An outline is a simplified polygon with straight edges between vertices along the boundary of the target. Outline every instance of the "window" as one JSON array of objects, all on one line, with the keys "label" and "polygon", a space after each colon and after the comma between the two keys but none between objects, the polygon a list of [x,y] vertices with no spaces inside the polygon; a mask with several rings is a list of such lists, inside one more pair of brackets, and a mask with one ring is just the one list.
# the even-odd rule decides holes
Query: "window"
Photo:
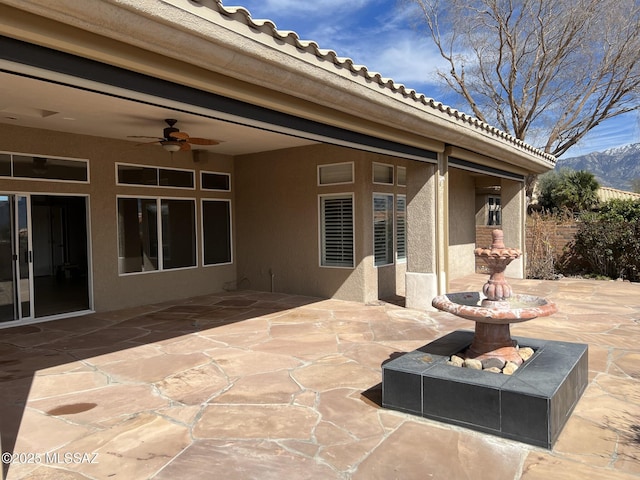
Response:
[{"label": "window", "polygon": [[118,198],[118,249],[120,274],[192,267],[196,265],[195,216],[195,201],[190,199],[122,198]]},{"label": "window", "polygon": [[188,267],[192,267],[196,265],[195,201],[191,200],[174,199],[160,199],[162,226],[162,252],[163,252],[161,269],[171,269]]},{"label": "window", "polygon": [[0,154],[0,176],[6,176],[10,177],[12,173],[12,164],[11,155],[9,154]]},{"label": "window", "polygon": [[488,218],[487,225],[501,225],[501,197],[497,196],[488,196]]},{"label": "window", "polygon": [[373,166],[373,183],[379,184],[392,185],[394,184],[394,180],[393,171],[394,169],[393,165],[374,163]]},{"label": "window", "polygon": [[402,167],[398,166],[397,169],[397,185],[399,186],[406,187],[406,167]]},{"label": "window", "polygon": [[318,165],[318,185],[329,185],[353,183],[354,179],[354,165],[352,162],[324,165]]},{"label": "window", "polygon": [[0,154],[0,176],[5,176],[19,178],[54,180],[70,182],[88,182],[88,162],[85,160],[58,158],[12,154]]},{"label": "window", "polygon": [[231,223],[231,205],[230,201],[224,200],[202,200],[202,220],[203,242],[203,264],[208,265],[227,264],[232,262]]},{"label": "window", "polygon": [[117,165],[117,171],[118,175],[117,180],[118,185],[119,184],[146,185],[155,186],[157,185],[157,168],[128,165]]},{"label": "window", "polygon": [[168,169],[158,168],[158,186],[164,186],[180,188],[187,188],[194,189],[194,172],[184,170]]},{"label": "window", "polygon": [[226,173],[206,172],[201,172],[201,189],[204,190],[227,191],[231,190],[230,178],[230,174]]},{"label": "window", "polygon": [[124,185],[157,186],[178,188],[195,189],[194,177],[195,172],[191,170],[170,169],[139,165],[117,164],[117,184]]},{"label": "window", "polygon": [[393,194],[374,194],[373,199],[374,249],[374,261],[376,266],[388,265],[393,263],[393,201]]},{"label": "window", "polygon": [[398,195],[396,201],[396,255],[398,260],[406,260],[406,195]]},{"label": "window", "polygon": [[320,196],[321,266],[332,267],[354,267],[354,227],[353,194],[344,194],[346,195]]}]

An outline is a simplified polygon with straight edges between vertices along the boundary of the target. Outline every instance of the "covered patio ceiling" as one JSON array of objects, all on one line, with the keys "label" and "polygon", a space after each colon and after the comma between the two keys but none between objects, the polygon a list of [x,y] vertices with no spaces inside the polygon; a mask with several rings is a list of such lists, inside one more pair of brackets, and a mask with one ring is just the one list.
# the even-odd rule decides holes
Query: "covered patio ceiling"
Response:
[{"label": "covered patio ceiling", "polygon": [[[45,80],[37,78],[34,72],[17,74],[7,72],[9,65],[0,65],[0,120],[0,124],[4,124],[129,141],[136,145],[154,139],[129,138],[135,136],[162,137],[163,128],[167,126],[163,119],[173,118],[178,120],[176,127],[194,137],[210,138],[221,142],[213,146],[194,146],[194,148],[234,156],[313,144],[319,142],[290,135],[268,131],[263,128],[236,123],[231,119],[225,121],[206,116],[190,105],[183,105],[163,99],[138,96],[137,100],[125,99],[110,93],[96,93],[87,83],[82,87],[69,86],[51,78]],[[158,145],[151,144],[139,148],[162,148]]]}]

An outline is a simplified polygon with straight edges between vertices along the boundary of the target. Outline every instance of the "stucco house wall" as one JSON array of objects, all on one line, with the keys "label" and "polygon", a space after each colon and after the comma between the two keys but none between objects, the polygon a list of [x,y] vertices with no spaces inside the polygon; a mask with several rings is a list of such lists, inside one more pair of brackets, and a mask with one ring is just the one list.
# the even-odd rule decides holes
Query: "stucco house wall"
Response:
[{"label": "stucco house wall", "polygon": [[[374,193],[406,194],[406,187],[372,183],[372,164],[376,162],[394,166],[405,163],[387,156],[327,145],[316,145],[241,156],[235,159],[237,223],[238,282],[242,287],[370,302],[382,297],[396,295],[397,289],[404,290],[404,263],[375,267],[373,257],[373,238],[372,197]],[[354,194],[355,268],[320,266],[319,197],[331,194]],[[318,185],[318,166],[343,162],[354,163],[354,182],[335,185]]]},{"label": "stucco house wall", "polygon": [[459,169],[449,168],[449,175],[449,265],[450,279],[461,277],[475,272],[475,263],[473,251],[475,247],[475,225],[476,187],[474,177],[469,173]]}]

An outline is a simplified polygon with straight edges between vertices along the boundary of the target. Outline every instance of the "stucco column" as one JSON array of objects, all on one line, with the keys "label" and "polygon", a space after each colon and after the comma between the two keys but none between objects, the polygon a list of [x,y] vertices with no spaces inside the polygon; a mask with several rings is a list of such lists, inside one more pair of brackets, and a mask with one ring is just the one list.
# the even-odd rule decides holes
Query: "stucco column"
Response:
[{"label": "stucco column", "polygon": [[514,278],[524,278],[526,252],[525,251],[525,232],[526,210],[526,200],[524,182],[502,179],[501,184],[502,220],[502,229],[504,233],[504,242],[507,247],[517,248],[522,250],[524,254],[519,259],[515,260],[509,265],[505,271],[505,275]]},{"label": "stucco column", "polygon": [[407,165],[407,268],[406,279],[406,306],[410,308],[432,310],[431,301],[438,294],[437,255],[437,241],[436,226],[438,221],[437,204],[437,194],[438,174],[436,165],[414,161]]}]

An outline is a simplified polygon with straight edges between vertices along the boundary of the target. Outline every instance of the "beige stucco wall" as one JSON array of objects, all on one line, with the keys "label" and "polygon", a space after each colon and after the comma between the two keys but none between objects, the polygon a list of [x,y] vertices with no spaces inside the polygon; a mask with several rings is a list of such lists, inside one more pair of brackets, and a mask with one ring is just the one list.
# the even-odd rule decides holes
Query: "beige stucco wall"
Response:
[{"label": "beige stucco wall", "polygon": [[[235,165],[236,185],[238,275],[242,286],[259,290],[293,293],[367,302],[377,300],[379,295],[394,295],[398,286],[396,265],[378,268],[374,267],[373,252],[372,196],[374,192],[391,193],[404,189],[396,186],[372,185],[372,162],[405,164],[389,157],[330,145],[315,145],[237,157]],[[319,195],[354,193],[355,268],[329,268],[320,266],[319,227]],[[351,184],[318,186],[317,175],[318,165],[353,161],[355,182]]]},{"label": "beige stucco wall", "polygon": [[520,258],[510,263],[505,271],[505,275],[509,277],[520,278],[524,278],[526,252],[525,235],[526,202],[524,186],[523,182],[502,179],[501,184],[502,214],[502,229],[504,233],[504,241],[506,246],[522,250],[523,254]]},{"label": "beige stucco wall", "polygon": [[[196,185],[199,185],[199,170],[233,173],[233,158],[226,156],[210,155],[202,162],[194,163],[189,152],[178,152],[172,156],[159,147],[153,145],[137,147],[131,142],[62,133],[50,131],[16,127],[4,124],[0,144],[0,151],[51,156],[88,159],[90,167],[90,184],[83,184],[0,178],[0,192],[67,194],[79,194],[88,196],[90,241],[90,251],[94,309],[101,311],[186,297],[221,291],[224,285],[236,279],[235,264],[230,265],[202,267],[201,227],[199,217],[201,198],[222,198],[231,199],[233,204],[234,191],[228,193],[152,187],[116,186],[115,171],[115,162],[120,162],[196,170]],[[118,272],[117,209],[116,195],[182,198],[196,198],[197,260],[198,267],[180,270],[153,272],[120,276]]]},{"label": "beige stucco wall", "polygon": [[[407,308],[424,309],[432,309],[431,301],[438,293],[439,264],[437,242],[437,223],[442,220],[440,210],[445,208],[439,201],[438,187],[441,177],[435,164],[416,162],[409,162],[407,169],[407,242],[408,258],[405,266],[405,299]],[[444,176],[441,183],[445,188]]]},{"label": "beige stucco wall", "polygon": [[449,251],[448,255],[449,263],[449,279],[455,279],[475,272],[475,258],[473,252],[475,248],[475,222],[476,200],[474,176],[467,171],[449,167]]}]

